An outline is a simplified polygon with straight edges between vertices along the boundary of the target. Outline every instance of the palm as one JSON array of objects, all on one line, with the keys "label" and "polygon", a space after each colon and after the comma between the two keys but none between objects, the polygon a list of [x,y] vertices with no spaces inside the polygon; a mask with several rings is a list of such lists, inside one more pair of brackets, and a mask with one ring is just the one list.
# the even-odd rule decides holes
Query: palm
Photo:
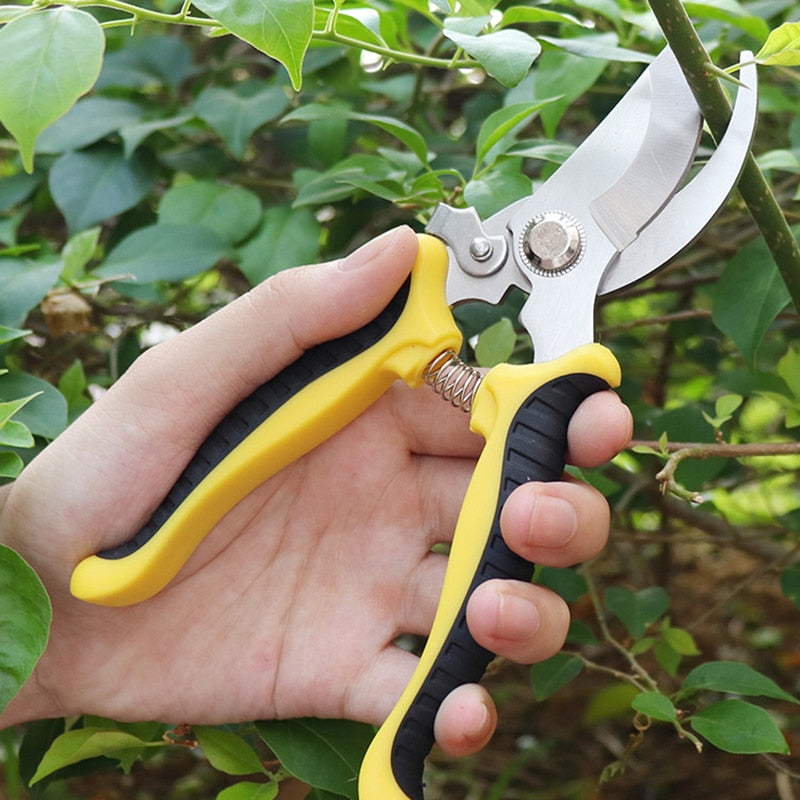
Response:
[{"label": "palm", "polygon": [[[179,722],[192,710],[191,720],[217,722],[258,717],[313,715],[378,719],[411,674],[413,659],[390,645],[399,632],[423,632],[431,627],[436,591],[444,572],[445,558],[429,553],[432,544],[449,538],[471,467],[470,461],[436,456],[435,447],[467,455],[476,444],[462,434],[467,422],[434,398],[427,404],[400,386],[337,436],[260,487],[235,508],[213,530],[172,585],[147,603],[120,609],[98,608],[70,599],[55,622],[67,635],[53,636],[64,652],[49,654],[51,665],[69,665],[64,695],[84,698],[83,709],[120,718],[159,717]],[[68,508],[72,496],[82,505],[86,497],[71,485],[92,486],[93,474],[83,474],[62,485],[65,498],[29,507],[81,520],[80,508]],[[60,527],[61,552],[49,552],[47,568],[60,592],[72,567],[67,543],[78,537]],[[437,419],[409,428],[395,413],[407,403],[419,424],[419,405],[426,405]],[[103,506],[124,506],[132,475],[107,482],[120,496],[106,498]],[[105,686],[94,710],[87,703],[99,664],[103,665]],[[112,709],[105,706],[114,673],[118,679]],[[418,452],[430,428],[434,452]],[[461,437],[447,442],[447,417],[454,432],[461,427]],[[43,519],[35,525],[40,530],[54,530],[54,520]],[[90,644],[82,639],[87,629],[97,632]],[[163,460],[169,459],[169,443],[163,444]],[[55,449],[42,457],[59,457]],[[109,516],[94,522],[108,525]],[[101,456],[86,463],[104,463]]]}]

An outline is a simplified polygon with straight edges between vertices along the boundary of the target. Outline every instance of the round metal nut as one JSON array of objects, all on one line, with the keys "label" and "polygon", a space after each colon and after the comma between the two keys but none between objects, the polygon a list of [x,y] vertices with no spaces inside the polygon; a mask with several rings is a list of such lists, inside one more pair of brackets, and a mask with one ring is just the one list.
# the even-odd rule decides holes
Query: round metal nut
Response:
[{"label": "round metal nut", "polygon": [[485,261],[490,258],[493,252],[492,242],[487,238],[483,236],[478,236],[473,239],[469,246],[470,255],[477,261]]},{"label": "round metal nut", "polygon": [[547,276],[564,273],[576,265],[582,256],[584,247],[584,233],[579,221],[564,212],[553,211],[537,215],[524,230],[519,240],[519,253],[523,263],[538,274]]}]

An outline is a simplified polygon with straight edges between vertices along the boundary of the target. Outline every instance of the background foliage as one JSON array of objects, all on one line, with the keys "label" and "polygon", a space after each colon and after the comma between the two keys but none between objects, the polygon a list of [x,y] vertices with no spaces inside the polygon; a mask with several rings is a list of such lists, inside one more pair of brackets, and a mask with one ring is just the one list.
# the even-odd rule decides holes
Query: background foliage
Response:
[{"label": "background foliage", "polygon": [[[0,474],[6,481],[123,373],[144,348],[190,325],[277,270],[338,255],[400,221],[422,226],[436,203],[471,204],[484,216],[535,189],[594,127],[664,43],[645,2],[588,0],[518,5],[481,0],[335,2],[220,0],[128,2],[78,0],[59,6],[44,2],[0,7],[0,282]],[[605,797],[796,797],[800,765],[785,754],[800,738],[797,712],[800,501],[796,431],[800,421],[800,339],[790,296],[740,198],[735,195],[701,239],[653,280],[600,303],[599,335],[624,365],[623,397],[636,413],[638,446],[588,477],[605,491],[615,512],[611,545],[598,561],[576,570],[540,569],[537,577],[572,602],[575,620],[565,652],[529,671],[499,662],[488,677],[502,716],[494,748],[457,764],[435,754],[429,769],[429,797],[590,797],[600,783]],[[58,798],[119,790],[160,797],[272,798],[291,774],[313,786],[314,798],[354,797],[353,776],[371,731],[363,725],[319,720],[165,731],[162,725],[83,718],[47,721],[4,733],[6,792]],[[683,4],[718,68],[735,66],[741,49],[761,50],[761,116],[754,150],[790,222],[795,220],[800,168],[800,84],[795,70],[800,15],[793,0],[710,0]],[[16,692],[44,646],[50,611],[38,583],[14,553],[1,551],[0,618],[3,704]],[[514,325],[520,298],[513,295],[497,309],[467,306],[456,311],[478,363],[530,359],[530,346]]]}]

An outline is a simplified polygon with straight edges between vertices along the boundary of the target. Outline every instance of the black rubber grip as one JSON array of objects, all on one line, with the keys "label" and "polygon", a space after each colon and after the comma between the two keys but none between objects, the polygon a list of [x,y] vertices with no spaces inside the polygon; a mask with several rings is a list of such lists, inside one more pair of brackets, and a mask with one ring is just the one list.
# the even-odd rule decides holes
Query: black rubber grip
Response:
[{"label": "black rubber grip", "polygon": [[577,407],[589,395],[610,388],[604,380],[591,374],[572,374],[552,380],[533,392],[515,415],[506,439],[503,466],[494,518],[484,551],[456,619],[421,688],[399,726],[392,747],[392,770],[398,784],[411,800],[423,800],[423,773],[424,761],[434,743],[433,727],[435,715],[446,696],[457,686],[480,681],[494,654],[477,644],[470,634],[466,622],[467,600],[481,583],[496,578],[530,581],[535,566],[518,556],[505,545],[500,529],[500,511],[511,492],[527,481],[559,481],[564,472],[568,425]]},{"label": "black rubber grip", "polygon": [[308,350],[296,361],[256,389],[236,406],[214,429],[200,447],[166,496],[143,527],[128,541],[96,555],[108,559],[120,559],[136,551],[154,536],[180,505],[214,468],[259,426],[300,391],[315,381],[366,350],[386,336],[402,314],[408,299],[410,278],[403,285],[380,315],[361,328],[347,335],[316,346]]}]

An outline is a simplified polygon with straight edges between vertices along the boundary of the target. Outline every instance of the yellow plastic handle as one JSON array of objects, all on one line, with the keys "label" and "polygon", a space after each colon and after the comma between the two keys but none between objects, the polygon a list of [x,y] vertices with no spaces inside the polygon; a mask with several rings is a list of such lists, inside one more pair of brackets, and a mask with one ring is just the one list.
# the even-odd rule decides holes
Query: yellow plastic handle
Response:
[{"label": "yellow plastic handle", "polygon": [[[409,280],[392,304],[399,309],[385,333],[373,323],[346,337],[315,349],[253,394],[281,396],[290,388],[290,396],[255,424],[252,431],[215,464],[202,466],[202,476],[175,508],[166,499],[145,532],[126,547],[81,560],[72,575],[71,590],[76,597],[94,603],[112,606],[134,604],[153,596],[168,584],[202,540],[227,511],[268,478],[337,432],[371,405],[398,377],[413,386],[420,385],[422,372],[431,359],[445,349],[459,350],[462,338],[452,318],[444,293],[448,259],[446,248],[438,239],[420,234],[418,255]],[[264,404],[245,401],[230,414],[247,423],[253,408]],[[319,371],[318,363],[341,362],[310,380]],[[183,483],[195,483],[190,467],[186,470]],[[364,337],[378,340],[363,349]],[[306,369],[306,362],[313,363],[313,369]]]},{"label": "yellow plastic handle", "polygon": [[422,800],[423,761],[433,743],[433,721],[443,699],[455,686],[479,680],[493,655],[475,643],[466,627],[466,603],[477,585],[492,578],[530,579],[534,567],[505,547],[498,520],[504,501],[515,487],[529,480],[558,480],[562,476],[566,451],[566,429],[577,405],[591,393],[620,384],[620,369],[615,357],[605,347],[592,343],[552,362],[524,366],[500,365],[488,373],[474,399],[471,426],[487,440],[471,480],[457,524],[444,585],[433,627],[417,668],[404,693],[371,744],[361,768],[359,783],[359,800]]}]

